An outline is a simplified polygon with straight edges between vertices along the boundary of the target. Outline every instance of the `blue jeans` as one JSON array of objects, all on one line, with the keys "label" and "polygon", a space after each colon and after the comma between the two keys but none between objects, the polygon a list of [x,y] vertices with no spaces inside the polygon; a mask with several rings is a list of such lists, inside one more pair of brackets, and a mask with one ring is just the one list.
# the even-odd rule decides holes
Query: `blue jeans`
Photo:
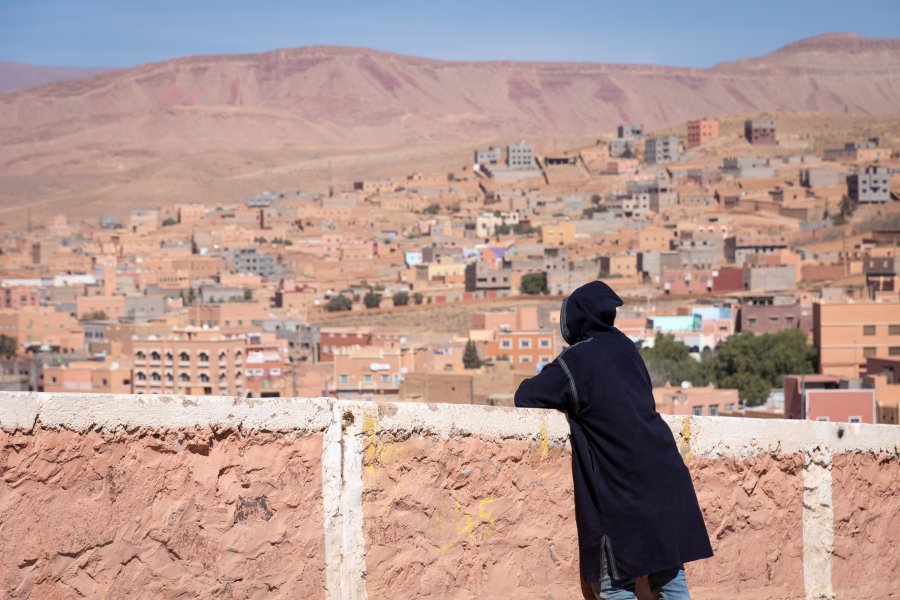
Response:
[{"label": "blue jeans", "polygon": [[[677,568],[649,574],[649,586],[659,600],[690,600],[690,597],[683,568]],[[609,569],[605,569],[604,578],[599,582],[591,582],[592,589],[598,600],[635,600],[635,579],[630,579],[611,581],[609,574]]]}]

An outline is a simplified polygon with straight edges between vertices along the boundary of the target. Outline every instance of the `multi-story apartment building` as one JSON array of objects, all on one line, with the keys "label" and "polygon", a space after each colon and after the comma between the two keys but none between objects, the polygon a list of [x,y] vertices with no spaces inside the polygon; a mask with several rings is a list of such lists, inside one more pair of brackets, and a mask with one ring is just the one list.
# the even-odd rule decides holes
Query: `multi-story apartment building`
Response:
[{"label": "multi-story apartment building", "polygon": [[900,356],[900,301],[880,303],[870,302],[838,303],[820,302],[813,304],[813,341],[818,353],[820,373],[848,377],[858,377],[869,357],[886,358]]},{"label": "multi-story apartment building", "polygon": [[517,143],[507,145],[507,164],[508,168],[516,170],[524,170],[533,169],[535,165],[534,155],[535,153],[534,145],[525,141],[521,141]]},{"label": "multi-story apartment building", "polygon": [[679,159],[679,142],[677,136],[664,136],[666,137],[653,138],[647,139],[645,146],[645,161],[649,163],[654,163],[674,162]]},{"label": "multi-story apartment building", "polygon": [[551,331],[529,330],[499,330],[493,340],[488,342],[485,351],[485,358],[492,359],[509,359],[514,365],[548,363],[556,356],[555,337]]},{"label": "multi-story apartment building", "polygon": [[756,145],[773,145],[777,144],[775,123],[771,120],[747,120],[744,124],[744,137],[750,143]]},{"label": "multi-story apartment building", "polygon": [[687,122],[687,145],[690,147],[695,147],[719,137],[719,123],[718,119],[704,118]]},{"label": "multi-story apartment building", "polygon": [[131,357],[133,368],[132,386],[135,393],[174,393],[211,395],[281,396],[285,390],[284,378],[288,352],[286,341],[277,339],[274,334],[229,334],[216,328],[185,327],[174,329],[171,335],[161,337],[151,336],[126,340],[122,350]]},{"label": "multi-story apartment building", "polygon": [[866,279],[867,290],[871,299],[874,299],[877,294],[885,292],[894,292],[900,289],[898,278],[900,274],[900,256],[894,247],[888,248],[874,248],[866,255],[863,261],[863,269]]},{"label": "multi-story apartment building", "polygon": [[867,166],[863,172],[853,173],[847,177],[848,196],[856,203],[885,203],[891,200],[890,182],[890,172],[887,167],[873,166]]}]

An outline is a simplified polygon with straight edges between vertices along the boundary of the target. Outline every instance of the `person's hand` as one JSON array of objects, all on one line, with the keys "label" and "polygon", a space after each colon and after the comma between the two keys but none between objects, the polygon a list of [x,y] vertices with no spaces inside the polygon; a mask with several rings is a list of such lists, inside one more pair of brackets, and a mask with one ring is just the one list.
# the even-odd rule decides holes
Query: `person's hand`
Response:
[{"label": "person's hand", "polygon": [[637,600],[657,600],[657,595],[651,591],[649,583],[649,577],[645,574],[644,576],[640,576],[635,579],[635,583],[634,594]]}]

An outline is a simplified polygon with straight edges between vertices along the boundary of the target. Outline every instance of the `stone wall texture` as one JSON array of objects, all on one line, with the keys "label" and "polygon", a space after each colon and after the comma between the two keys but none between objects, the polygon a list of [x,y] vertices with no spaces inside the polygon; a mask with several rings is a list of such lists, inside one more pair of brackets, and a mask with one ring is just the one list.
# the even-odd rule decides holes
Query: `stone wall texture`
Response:
[{"label": "stone wall texture", "polygon": [[[85,597],[467,599],[473,598],[566,599],[581,597],[567,421],[560,414],[546,411],[452,405],[380,404],[319,399],[242,400],[227,398],[21,394],[0,393],[0,596],[12,598],[81,598]],[[900,598],[900,427],[720,418],[666,417],[692,474],[715,553],[714,558],[686,566],[694,599]]]}]

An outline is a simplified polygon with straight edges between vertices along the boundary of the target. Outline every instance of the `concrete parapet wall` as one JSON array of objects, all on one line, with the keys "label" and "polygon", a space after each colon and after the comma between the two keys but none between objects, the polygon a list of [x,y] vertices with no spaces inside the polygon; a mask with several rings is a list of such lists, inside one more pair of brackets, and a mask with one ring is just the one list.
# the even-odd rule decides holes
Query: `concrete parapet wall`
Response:
[{"label": "concrete parapet wall", "polygon": [[[0,589],[10,598],[169,597],[482,598],[580,598],[567,421],[557,412],[477,406],[347,402],[324,398],[245,400],[203,397],[1,393],[0,398]],[[700,417],[665,417],[690,468],[716,555],[687,567],[694,598],[900,598],[900,426]]]}]

